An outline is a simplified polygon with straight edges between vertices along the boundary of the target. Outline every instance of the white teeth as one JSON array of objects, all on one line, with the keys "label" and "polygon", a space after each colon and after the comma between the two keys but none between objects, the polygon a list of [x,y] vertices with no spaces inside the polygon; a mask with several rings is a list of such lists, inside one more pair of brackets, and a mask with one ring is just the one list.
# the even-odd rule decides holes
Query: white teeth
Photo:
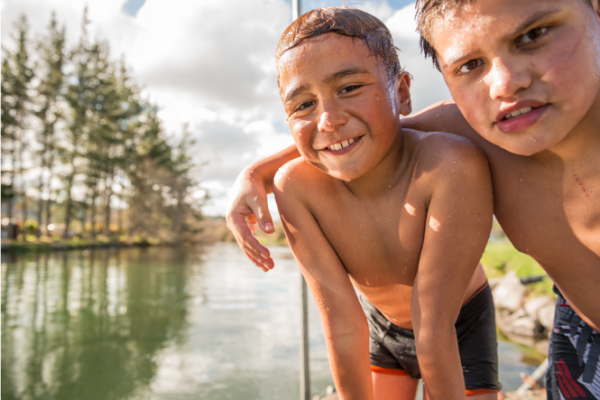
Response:
[{"label": "white teeth", "polygon": [[339,142],[328,147],[329,150],[335,150],[333,151],[339,150],[343,148],[347,147],[354,142],[355,142],[356,139],[347,139],[349,140],[344,140],[341,142]]},{"label": "white teeth", "polygon": [[505,117],[505,119],[511,119],[519,116],[526,113],[530,112],[532,109],[532,107],[526,107],[508,114]]}]

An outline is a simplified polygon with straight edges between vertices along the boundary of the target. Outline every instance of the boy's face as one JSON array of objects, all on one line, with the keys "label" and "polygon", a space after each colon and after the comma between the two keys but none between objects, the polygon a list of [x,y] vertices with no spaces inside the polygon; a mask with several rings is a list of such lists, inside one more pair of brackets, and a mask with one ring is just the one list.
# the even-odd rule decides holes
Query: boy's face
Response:
[{"label": "boy's face", "polygon": [[466,2],[457,9],[435,20],[431,31],[440,67],[454,100],[470,125],[487,140],[511,152],[522,155],[531,155],[550,148],[560,143],[569,134],[597,128],[591,117],[600,110],[600,27],[596,3],[593,10],[584,0],[477,0],[472,2]]},{"label": "boy's face", "polygon": [[386,154],[397,137],[400,129],[399,114],[407,115],[410,111],[409,81],[407,75],[403,74],[391,84],[387,72],[377,57],[371,56],[369,50],[362,40],[350,38],[333,33],[328,33],[307,41],[283,54],[278,63],[280,78],[280,90],[290,129],[298,148],[304,159],[316,167],[336,178],[349,182],[363,175],[375,167]]}]

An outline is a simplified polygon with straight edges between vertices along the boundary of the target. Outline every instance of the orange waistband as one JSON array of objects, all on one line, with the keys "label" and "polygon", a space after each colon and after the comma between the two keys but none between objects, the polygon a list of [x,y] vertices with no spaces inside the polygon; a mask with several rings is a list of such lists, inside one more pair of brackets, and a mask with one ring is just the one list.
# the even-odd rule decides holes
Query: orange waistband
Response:
[{"label": "orange waistband", "polygon": [[398,369],[390,369],[377,366],[371,365],[371,368],[372,372],[380,373],[382,374],[395,375],[399,376],[408,375],[406,371]]},{"label": "orange waistband", "polygon": [[497,393],[501,390],[491,389],[474,389],[472,390],[466,390],[466,396],[472,396],[486,394],[493,393]]},{"label": "orange waistband", "polygon": [[463,307],[467,304],[482,291],[489,285],[488,281],[486,279],[486,282],[478,289],[473,293],[463,305],[462,307]]},{"label": "orange waistband", "polygon": [[[402,376],[406,376],[409,374],[405,370],[395,369],[390,369],[372,365],[371,366],[372,373],[373,372],[390,375]],[[496,393],[500,391],[495,389],[474,389],[470,390],[466,390],[466,396],[473,396],[492,393]]]}]

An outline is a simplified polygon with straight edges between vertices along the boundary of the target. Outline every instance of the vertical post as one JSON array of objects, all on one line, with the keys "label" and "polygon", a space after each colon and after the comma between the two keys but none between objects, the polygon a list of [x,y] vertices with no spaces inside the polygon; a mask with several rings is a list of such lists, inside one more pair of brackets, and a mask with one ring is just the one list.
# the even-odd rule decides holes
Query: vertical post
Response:
[{"label": "vertical post", "polygon": [[295,21],[300,15],[300,0],[292,0],[292,21]]},{"label": "vertical post", "polygon": [[[310,400],[310,379],[309,356],[308,313],[308,308],[307,295],[308,289],[304,278],[301,273],[300,278],[301,316],[301,331],[300,354],[300,400]],[[295,21],[300,15],[300,0],[292,0],[292,21]]]},{"label": "vertical post", "polygon": [[310,400],[310,379],[309,356],[309,345],[308,322],[307,286],[304,278],[301,273],[300,277],[301,293],[301,332],[300,355],[300,400]]}]

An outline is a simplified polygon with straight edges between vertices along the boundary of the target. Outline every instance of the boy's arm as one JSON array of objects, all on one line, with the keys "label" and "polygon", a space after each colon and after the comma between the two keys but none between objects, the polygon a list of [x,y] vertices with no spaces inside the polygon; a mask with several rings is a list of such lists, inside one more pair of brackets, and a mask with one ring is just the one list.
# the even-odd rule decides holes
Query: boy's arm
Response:
[{"label": "boy's arm", "polygon": [[464,380],[459,355],[455,324],[471,280],[487,242],[491,228],[493,206],[491,180],[486,159],[474,145],[462,143],[441,146],[433,145],[431,155],[442,154],[437,160],[432,156],[433,166],[429,202],[426,219],[427,223],[417,274],[413,288],[411,311],[419,363],[426,391],[430,400],[464,399],[465,393]]},{"label": "boy's arm", "polygon": [[338,256],[320,228],[318,222],[306,206],[300,192],[305,192],[302,187],[295,187],[294,172],[287,171],[276,178],[274,190],[278,207],[287,237],[301,271],[319,310],[328,351],[330,368],[341,399],[373,400],[369,353],[369,337],[368,324],[348,275]]},{"label": "boy's arm", "polygon": [[279,168],[287,162],[300,156],[295,145],[292,145],[282,151],[258,161],[245,169],[238,175],[233,188],[233,200],[227,212],[227,224],[237,240],[238,244],[252,262],[266,272],[275,266],[267,248],[261,245],[253,235],[257,222],[265,233],[274,233],[274,228],[268,207],[267,194],[272,193],[272,185],[275,174]]},{"label": "boy's arm", "polygon": [[[274,176],[278,169],[287,162],[300,156],[295,144],[275,154],[253,164],[240,173],[233,188],[233,200],[227,213],[227,225],[234,235],[239,245],[251,261],[266,272],[274,267],[274,263],[267,248],[261,245],[253,235],[254,227],[258,223],[263,231],[270,234],[274,231],[267,201],[267,194],[271,193]],[[480,144],[481,138],[472,130],[452,100],[448,100],[435,104],[411,117],[402,118],[403,127],[424,131],[459,132]]]}]

